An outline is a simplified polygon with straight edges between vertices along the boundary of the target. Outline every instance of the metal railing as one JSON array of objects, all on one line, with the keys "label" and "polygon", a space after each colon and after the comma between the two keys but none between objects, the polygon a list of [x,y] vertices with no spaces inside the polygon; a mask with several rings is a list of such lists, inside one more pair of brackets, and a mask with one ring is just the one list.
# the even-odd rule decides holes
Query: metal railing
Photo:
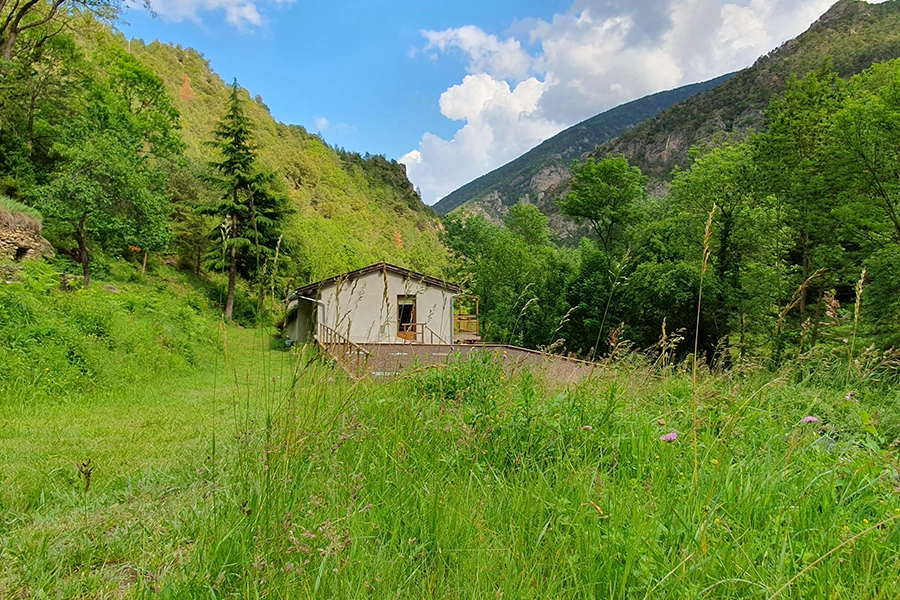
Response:
[{"label": "metal railing", "polygon": [[353,377],[358,378],[366,374],[368,370],[370,353],[365,349],[337,331],[319,322],[317,341],[327,355],[334,359],[340,367]]}]

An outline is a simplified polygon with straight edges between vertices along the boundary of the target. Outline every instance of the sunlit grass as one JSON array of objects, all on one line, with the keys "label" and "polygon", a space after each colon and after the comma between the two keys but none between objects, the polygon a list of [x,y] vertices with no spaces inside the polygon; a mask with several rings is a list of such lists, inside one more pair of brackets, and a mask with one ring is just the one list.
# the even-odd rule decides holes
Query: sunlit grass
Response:
[{"label": "sunlit grass", "polygon": [[295,598],[301,597],[505,598],[896,598],[900,593],[900,488],[896,439],[900,437],[900,395],[889,371],[860,361],[848,386],[846,363],[832,356],[806,357],[802,365],[779,374],[741,367],[712,375],[701,368],[694,388],[691,364],[661,366],[633,353],[594,369],[590,381],[568,386],[507,370],[486,356],[440,368],[422,369],[396,381],[353,381],[306,349],[281,350],[271,331],[225,326],[187,291],[135,284],[116,291],[61,294],[38,272],[4,290],[2,333],[0,410],[0,597]]},{"label": "sunlit grass", "polygon": [[[889,387],[862,388],[848,401],[843,390],[789,383],[764,374],[703,376],[699,386],[699,477],[693,485],[691,376],[625,364],[577,387],[553,389],[525,373],[511,378],[490,361],[474,361],[389,383],[355,382],[306,356],[269,349],[270,337],[257,331],[228,328],[226,356],[200,370],[103,393],[79,403],[32,406],[4,414],[0,452],[5,468],[0,596],[99,597],[379,597],[768,598],[797,576],[781,597],[895,598],[900,578],[900,534],[895,451],[884,436],[866,432],[859,413],[867,404],[888,406],[897,396]],[[85,493],[74,462],[91,458],[95,465],[91,488]],[[676,432],[679,439],[668,444],[658,438]]]}]

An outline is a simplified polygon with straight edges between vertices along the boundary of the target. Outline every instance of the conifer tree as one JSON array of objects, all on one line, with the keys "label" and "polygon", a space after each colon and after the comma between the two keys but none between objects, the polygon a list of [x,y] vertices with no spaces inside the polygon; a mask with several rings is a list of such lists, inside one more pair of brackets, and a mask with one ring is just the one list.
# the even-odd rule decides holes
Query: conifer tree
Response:
[{"label": "conifer tree", "polygon": [[273,175],[258,170],[251,122],[244,112],[236,79],[233,83],[227,112],[213,131],[215,139],[209,144],[218,150],[222,160],[210,162],[211,167],[220,175],[221,196],[218,202],[201,209],[200,213],[217,216],[219,223],[210,236],[216,243],[213,250],[213,267],[228,269],[228,285],[225,309],[225,319],[232,320],[236,279],[238,275],[250,278],[258,274],[278,243],[284,218],[289,212],[284,198],[272,193]]}]

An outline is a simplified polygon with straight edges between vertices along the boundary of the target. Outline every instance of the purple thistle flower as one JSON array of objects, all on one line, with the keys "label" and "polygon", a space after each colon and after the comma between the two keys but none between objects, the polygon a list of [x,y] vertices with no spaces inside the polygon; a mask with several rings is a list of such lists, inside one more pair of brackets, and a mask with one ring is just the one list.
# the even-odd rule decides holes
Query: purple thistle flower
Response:
[{"label": "purple thistle flower", "polygon": [[677,432],[672,432],[659,437],[659,440],[666,443],[670,443],[676,441],[678,437]]},{"label": "purple thistle flower", "polygon": [[811,423],[817,423],[819,420],[819,418],[815,416],[807,416],[802,419],[802,423],[806,424]]}]

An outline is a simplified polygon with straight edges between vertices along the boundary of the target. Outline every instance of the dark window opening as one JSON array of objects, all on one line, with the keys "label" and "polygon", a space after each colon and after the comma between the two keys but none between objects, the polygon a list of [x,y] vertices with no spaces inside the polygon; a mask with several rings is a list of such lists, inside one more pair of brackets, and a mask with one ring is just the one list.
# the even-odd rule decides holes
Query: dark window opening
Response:
[{"label": "dark window opening", "polygon": [[28,248],[20,247],[16,249],[15,258],[16,262],[20,262],[25,259],[30,249]]},{"label": "dark window opening", "polygon": [[417,333],[415,325],[416,321],[416,301],[415,296],[398,296],[398,336],[402,338],[411,339],[415,339]]},{"label": "dark window opening", "polygon": [[402,324],[410,324],[414,322],[413,315],[413,308],[414,308],[412,304],[408,304],[406,305],[401,305],[399,308],[399,322]]}]

